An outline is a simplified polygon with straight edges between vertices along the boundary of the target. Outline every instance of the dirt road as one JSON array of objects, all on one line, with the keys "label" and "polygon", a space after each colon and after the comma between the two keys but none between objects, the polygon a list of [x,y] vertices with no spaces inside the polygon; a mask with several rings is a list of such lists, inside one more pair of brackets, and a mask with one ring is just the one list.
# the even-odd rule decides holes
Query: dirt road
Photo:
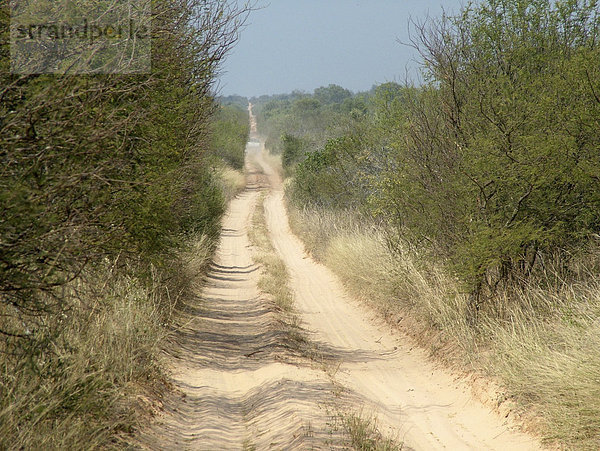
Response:
[{"label": "dirt road", "polygon": [[[289,230],[280,177],[264,156],[262,143],[250,143],[247,148],[249,174],[247,190],[232,201],[223,223],[222,241],[198,302],[190,305],[186,314],[189,320],[177,337],[178,356],[172,360],[174,382],[180,393],[165,401],[165,413],[155,427],[142,438],[143,446],[155,449],[344,449],[347,443],[336,422],[340,411],[359,411],[366,415],[376,415],[381,432],[415,449],[530,450],[540,448],[532,438],[511,429],[504,420],[471,398],[469,389],[449,374],[430,364],[423,353],[404,344],[402,337],[374,318],[371,313],[349,298],[331,272],[307,256],[301,243]],[[252,212],[262,190],[269,190],[264,204],[270,240],[290,272],[296,309],[311,342],[322,353],[324,365],[306,358],[298,350],[275,308],[257,289],[259,269],[254,263],[247,233]]]},{"label": "dirt road", "polygon": [[342,449],[341,429],[331,427],[334,416],[330,399],[335,388],[331,380],[321,368],[303,356],[276,308],[258,289],[259,267],[254,264],[247,232],[259,193],[268,186],[266,177],[250,168],[246,190],[232,201],[223,221],[221,241],[204,285],[197,299],[191,299],[180,316],[181,329],[177,331],[170,357],[172,379],[177,390],[163,402],[163,412],[153,426],[141,434],[139,441],[142,448],[155,449],[233,450],[240,449]]},{"label": "dirt road", "polygon": [[429,363],[424,353],[403,344],[400,337],[390,331],[383,323],[371,318],[372,314],[346,296],[342,287],[330,271],[307,256],[301,242],[290,231],[284,204],[280,178],[263,157],[262,153],[255,151],[253,156],[268,176],[272,190],[265,203],[268,227],[274,246],[290,271],[295,295],[295,304],[315,342],[337,350],[339,354],[339,368],[336,374],[337,382],[362,396],[363,409],[375,413],[386,433],[399,438],[412,448],[419,449],[527,450],[539,449],[538,443],[530,437],[513,431],[502,419],[471,398],[468,387],[462,386],[452,376]]}]

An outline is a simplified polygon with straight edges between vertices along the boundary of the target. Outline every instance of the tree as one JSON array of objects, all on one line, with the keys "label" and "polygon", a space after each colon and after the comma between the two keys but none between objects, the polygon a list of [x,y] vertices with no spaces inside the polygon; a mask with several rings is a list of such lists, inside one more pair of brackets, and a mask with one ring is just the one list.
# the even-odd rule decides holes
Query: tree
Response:
[{"label": "tree", "polygon": [[332,84],[326,87],[320,87],[314,90],[314,98],[320,102],[325,105],[336,104],[340,104],[344,102],[344,100],[348,99],[352,97],[352,92],[338,85]]},{"label": "tree", "polygon": [[[0,224],[0,333],[26,338],[25,331],[44,327],[46,314],[66,312],[72,306],[62,287],[77,278],[84,268],[118,256],[123,263],[129,258],[156,264],[168,260],[164,257],[177,247],[179,236],[201,230],[216,234],[223,203],[205,158],[208,141],[209,120],[214,111],[212,88],[224,55],[237,39],[237,32],[247,13],[247,7],[233,8],[225,1],[170,0],[156,4],[153,11],[152,72],[148,74],[70,75],[21,75],[0,71],[0,213],[3,219]],[[0,46],[2,68],[9,68],[8,39]],[[2,6],[0,34],[8,36],[8,12]],[[84,2],[79,7],[95,6]]]},{"label": "tree", "polygon": [[585,242],[600,226],[600,180],[599,131],[600,117],[599,37],[600,23],[596,1],[490,0],[466,8],[461,15],[426,24],[417,24],[414,44],[422,55],[429,84],[412,97],[407,121],[397,124],[405,138],[395,142],[395,165],[382,181],[383,200],[378,201],[393,222],[412,240],[424,239],[433,244],[436,251],[449,258],[454,268],[475,292],[509,278],[529,277],[542,255],[560,253],[566,258],[568,250]]}]

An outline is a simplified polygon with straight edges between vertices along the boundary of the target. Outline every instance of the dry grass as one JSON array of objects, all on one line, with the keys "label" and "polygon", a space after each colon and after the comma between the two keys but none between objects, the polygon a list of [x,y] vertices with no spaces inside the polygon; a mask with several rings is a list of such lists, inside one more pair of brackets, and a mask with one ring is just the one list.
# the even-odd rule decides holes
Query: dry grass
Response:
[{"label": "dry grass", "polygon": [[[190,279],[183,269],[183,261],[178,261],[168,281],[154,273],[148,276],[136,277],[137,269],[128,267],[115,269],[114,263],[88,271],[62,290],[62,300],[70,304],[61,313],[39,317],[39,329],[31,331],[31,340],[5,339],[0,341],[0,449],[88,449],[107,448],[124,449],[132,439],[130,433],[147,420],[156,392],[166,389],[160,355],[170,330],[171,314],[179,298],[187,292]],[[211,255],[212,243],[203,237],[188,248],[188,252],[196,255],[193,265],[188,270],[191,274],[207,263],[198,261]],[[17,320],[2,316],[4,323]]]},{"label": "dry grass", "polygon": [[222,191],[227,202],[241,192],[246,187],[246,179],[244,173],[225,165],[223,165],[219,170]]},{"label": "dry grass", "polygon": [[377,426],[377,421],[375,417],[367,417],[360,413],[350,413],[342,416],[342,422],[345,431],[349,437],[352,445],[355,450],[364,451],[397,451],[403,448],[402,444],[390,439],[383,437]]},{"label": "dry grass", "polygon": [[[475,371],[484,371],[498,379],[509,398],[524,410],[533,413],[540,418],[541,433],[547,441],[578,449],[600,449],[600,307],[600,281],[591,277],[582,282],[561,282],[546,286],[539,283],[521,287],[510,287],[483,306],[475,319],[470,312],[468,296],[461,292],[456,282],[441,269],[408,253],[398,255],[389,251],[383,233],[349,214],[315,210],[303,211],[289,207],[292,228],[304,241],[312,254],[331,268],[355,296],[371,304],[395,323],[401,318],[406,330],[434,353],[448,362],[464,366],[467,362]],[[551,278],[560,279],[554,273]]]},{"label": "dry grass", "polygon": [[[115,440],[116,433],[130,431],[136,423],[135,396],[140,390],[139,384],[162,377],[158,360],[160,341],[166,334],[158,308],[156,294],[133,279],[122,277],[116,278],[103,270],[86,279],[78,279],[76,290],[87,293],[66,312],[56,317],[49,316],[43,320],[50,326],[49,330],[38,333],[31,343],[5,342],[2,350],[0,382],[0,449],[88,449],[105,446]],[[111,283],[105,287],[89,286],[108,279]],[[30,362],[14,360],[17,356]],[[101,296],[90,294],[100,290]],[[16,353],[10,356],[7,351]]]},{"label": "dry grass", "polygon": [[252,226],[249,231],[249,237],[255,248],[254,258],[257,263],[263,266],[263,270],[258,285],[260,290],[270,295],[275,303],[284,311],[289,313],[293,311],[293,295],[289,285],[289,275],[285,264],[277,254],[269,238],[265,219],[264,202],[264,193],[259,199],[255,208],[252,220]]},{"label": "dry grass", "polygon": [[[532,407],[545,418],[548,426],[545,432],[548,439],[555,440],[583,449],[600,449],[600,284],[592,283],[584,286],[567,285],[556,292],[545,291],[532,287],[517,294],[523,306],[511,308],[509,318],[500,324],[488,315],[482,318],[482,331],[493,338],[491,347],[494,351],[487,363],[489,371],[500,376],[521,404]],[[540,308],[548,312],[545,317],[538,314]]]}]

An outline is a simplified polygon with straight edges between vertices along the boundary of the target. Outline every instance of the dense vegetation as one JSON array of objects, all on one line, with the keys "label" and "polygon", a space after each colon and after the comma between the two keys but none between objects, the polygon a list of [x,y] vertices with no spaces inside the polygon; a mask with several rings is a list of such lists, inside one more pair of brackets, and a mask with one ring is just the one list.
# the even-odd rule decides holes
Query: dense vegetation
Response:
[{"label": "dense vegetation", "polygon": [[468,359],[501,377],[510,395],[544,417],[547,436],[576,446],[598,448],[600,408],[599,360],[592,343],[598,343],[600,308],[598,285],[600,213],[600,15],[597,1],[488,0],[467,6],[460,15],[413,25],[413,44],[422,56],[424,83],[418,87],[387,83],[355,96],[337,86],[272,98],[252,99],[260,113],[258,122],[273,150],[280,153],[289,176],[288,195],[297,230],[304,235],[311,250],[338,269],[349,285],[371,300],[384,296],[428,325],[415,332],[421,337],[435,329],[439,341],[454,340]]},{"label": "dense vegetation", "polygon": [[234,104],[222,104],[215,116],[212,129],[212,146],[215,150],[217,156],[228,164],[233,168],[239,170],[243,169],[244,163],[244,150],[247,140],[249,132],[248,119],[248,112],[243,108]]},{"label": "dense vegetation", "polygon": [[0,14],[0,336],[0,449],[47,448],[77,449],[101,447],[127,438],[118,432],[128,431],[136,424],[134,400],[160,378],[159,348],[168,330],[170,313],[190,285],[182,258],[191,246],[197,261],[207,257],[218,233],[225,202],[219,174],[218,156],[239,169],[248,130],[246,117],[233,107],[218,108],[211,93],[221,60],[235,40],[248,8],[233,8],[224,1],[164,1],[152,2],[152,72],[147,74],[77,75],[18,75],[10,73],[8,4],[3,4]]}]

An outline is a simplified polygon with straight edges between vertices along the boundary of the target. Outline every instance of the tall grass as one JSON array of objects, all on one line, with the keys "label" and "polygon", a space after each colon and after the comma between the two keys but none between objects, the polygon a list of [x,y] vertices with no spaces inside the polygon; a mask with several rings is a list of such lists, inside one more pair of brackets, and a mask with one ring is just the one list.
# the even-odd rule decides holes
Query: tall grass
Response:
[{"label": "tall grass", "polygon": [[361,413],[351,413],[342,416],[342,423],[345,431],[350,439],[353,449],[360,451],[400,451],[403,447],[402,443],[384,437],[379,430],[377,425],[377,421],[375,417],[368,417]]},{"label": "tall grass", "polygon": [[[578,449],[600,449],[600,280],[592,274],[575,280],[564,280],[561,270],[547,265],[545,278],[532,282],[503,287],[473,315],[468,295],[462,292],[457,282],[440,267],[412,252],[390,252],[384,231],[350,213],[288,207],[292,228],[305,242],[308,250],[332,269],[355,296],[369,303],[395,324],[399,323],[418,341],[450,364],[470,365],[473,370],[483,371],[497,379],[510,399],[524,411],[531,412],[537,417],[539,431],[547,441]],[[594,263],[590,260],[582,260],[577,273],[584,274]]]},{"label": "tall grass", "polygon": [[234,169],[224,164],[223,166],[218,168],[220,175],[219,179],[222,191],[226,200],[229,200],[237,195],[245,188],[246,182],[245,175],[241,171]]},{"label": "tall grass", "polygon": [[[28,338],[4,337],[0,342],[0,449],[92,449],[103,447],[122,449],[131,439],[130,433],[146,420],[157,391],[165,389],[161,353],[169,333],[171,315],[179,298],[187,293],[193,272],[201,270],[211,254],[213,243],[204,236],[188,246],[185,254],[173,262],[168,274],[159,274],[154,271],[147,275],[132,267],[116,268],[116,262],[88,270],[61,291],[62,312],[40,316],[38,329],[27,331]],[[9,326],[8,322],[20,322],[9,311],[3,311],[0,317],[3,326]],[[2,328],[17,331],[18,327]]]},{"label": "tall grass", "polygon": [[[9,340],[2,343],[0,386],[0,449],[37,449],[41,448],[86,449],[104,445],[114,437],[116,430],[129,431],[136,422],[132,399],[136,391],[134,385],[140,381],[161,377],[157,360],[158,346],[165,331],[158,312],[156,295],[134,280],[122,277],[115,279],[106,271],[100,271],[92,276],[80,279],[72,289],[87,292],[73,303],[69,310],[56,317],[43,318],[48,327],[28,342]],[[108,279],[110,283],[105,286],[103,282]]]}]

